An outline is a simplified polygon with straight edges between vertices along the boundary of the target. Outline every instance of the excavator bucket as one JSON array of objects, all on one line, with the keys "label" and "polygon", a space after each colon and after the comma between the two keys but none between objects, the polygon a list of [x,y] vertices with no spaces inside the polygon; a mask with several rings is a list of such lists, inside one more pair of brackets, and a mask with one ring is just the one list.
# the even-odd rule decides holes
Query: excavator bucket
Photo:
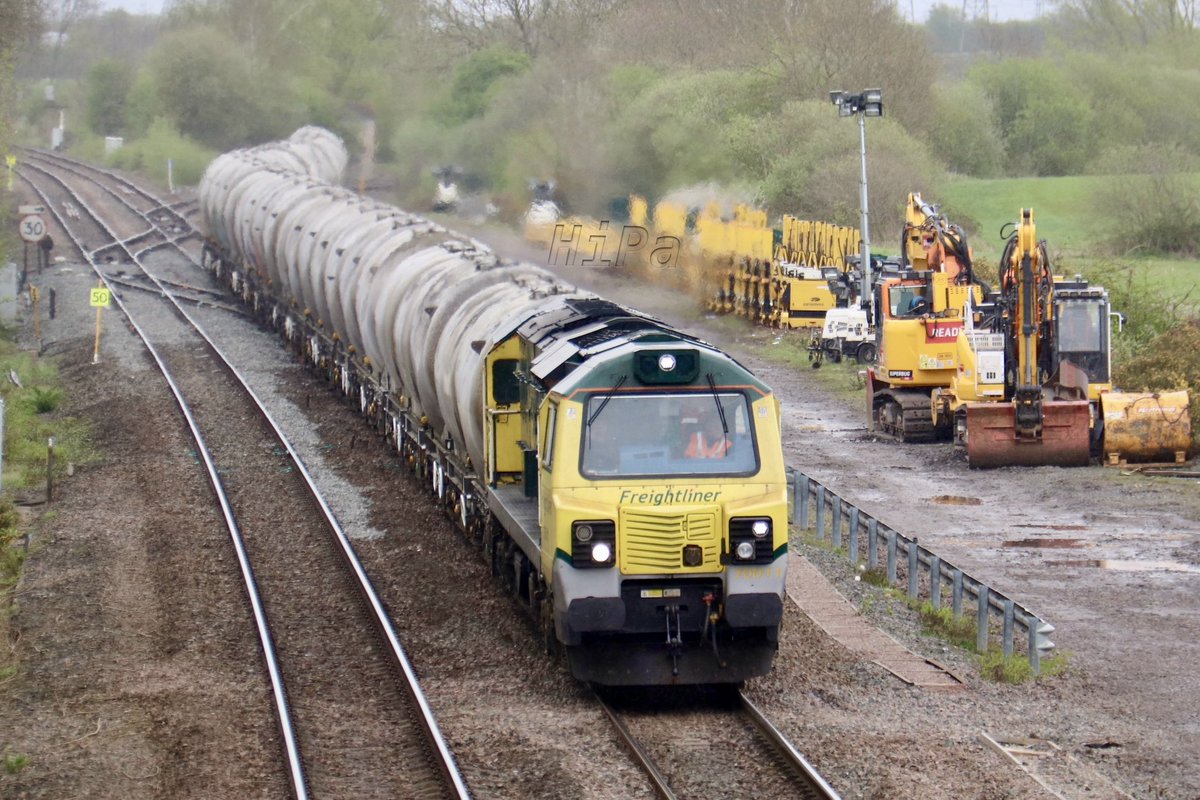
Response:
[{"label": "excavator bucket", "polygon": [[1104,459],[1106,464],[1119,465],[1130,463],[1183,463],[1192,445],[1192,436],[1188,391],[1162,392],[1160,393],[1108,392],[1101,394],[1100,400],[1104,423]]},{"label": "excavator bucket", "polygon": [[1088,401],[1042,401],[1042,430],[1040,436],[1019,436],[1015,426],[1015,404],[1008,402],[968,403],[966,407],[968,465],[973,468],[990,468],[1006,466],[1087,466],[1090,461],[1090,414]]}]

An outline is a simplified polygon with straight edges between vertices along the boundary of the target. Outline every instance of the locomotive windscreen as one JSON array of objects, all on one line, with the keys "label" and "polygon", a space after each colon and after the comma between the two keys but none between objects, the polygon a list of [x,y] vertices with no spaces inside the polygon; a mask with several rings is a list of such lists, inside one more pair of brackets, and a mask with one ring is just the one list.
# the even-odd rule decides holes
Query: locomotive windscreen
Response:
[{"label": "locomotive windscreen", "polygon": [[740,393],[668,393],[648,395],[639,392],[613,395],[593,394],[585,404],[581,452],[581,474],[594,478],[665,477],[678,476],[745,476],[755,474],[760,466],[748,399]]}]

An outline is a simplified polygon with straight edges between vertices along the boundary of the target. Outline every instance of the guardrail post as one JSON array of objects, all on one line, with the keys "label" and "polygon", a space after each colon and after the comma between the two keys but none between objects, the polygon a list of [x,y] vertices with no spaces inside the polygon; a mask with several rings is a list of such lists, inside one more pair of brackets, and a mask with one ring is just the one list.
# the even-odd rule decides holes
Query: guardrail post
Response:
[{"label": "guardrail post", "polygon": [[930,558],[930,599],[932,608],[936,611],[940,609],[941,605],[941,558],[935,555]]},{"label": "guardrail post", "polygon": [[826,500],[824,487],[818,485],[816,492],[816,535],[818,540],[824,540],[825,534],[825,510]]},{"label": "guardrail post", "polygon": [[859,560],[859,509],[855,506],[851,506],[849,514],[848,533],[849,545],[849,559],[852,565],[857,565]]},{"label": "guardrail post", "polygon": [[878,555],[877,550],[878,540],[878,521],[872,518],[868,521],[867,528],[868,570],[875,570],[878,566]]},{"label": "guardrail post", "polygon": [[801,476],[799,480],[799,497],[798,512],[799,526],[802,531],[808,530],[809,526],[809,505],[810,479],[806,476]]},{"label": "guardrail post", "polygon": [[1008,599],[1004,601],[1003,620],[1003,635],[1002,642],[1004,657],[1008,658],[1012,656],[1014,647],[1014,601]]},{"label": "guardrail post", "polygon": [[962,570],[956,568],[953,573],[952,580],[952,612],[956,618],[962,615],[963,593],[963,574]]},{"label": "guardrail post", "polygon": [[842,510],[843,502],[841,498],[831,493],[832,509],[832,526],[831,541],[834,549],[840,549],[842,542]]},{"label": "guardrail post", "polygon": [[987,652],[988,639],[989,587],[980,583],[977,589],[977,651],[982,654]]},{"label": "guardrail post", "polygon": [[911,599],[916,600],[918,596],[918,576],[919,562],[918,541],[916,535],[907,543],[908,567],[908,594]]},{"label": "guardrail post", "polygon": [[799,495],[799,474],[789,467],[787,475],[788,480],[789,496],[788,520],[789,524],[797,524],[799,520],[799,507],[798,503]]},{"label": "guardrail post", "polygon": [[1039,618],[1026,615],[1026,623],[1028,627],[1028,656],[1032,674],[1036,676],[1040,674],[1040,653],[1038,647],[1038,630],[1043,622]]},{"label": "guardrail post", "polygon": [[889,529],[887,532],[887,574],[889,583],[894,584],[897,579],[897,541],[896,543],[897,533],[893,530]]}]

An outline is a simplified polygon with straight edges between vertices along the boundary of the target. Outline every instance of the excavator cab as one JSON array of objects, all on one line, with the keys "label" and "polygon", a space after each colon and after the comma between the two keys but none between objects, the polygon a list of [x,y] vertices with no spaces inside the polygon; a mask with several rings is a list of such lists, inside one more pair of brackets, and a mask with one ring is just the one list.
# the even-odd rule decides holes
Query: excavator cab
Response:
[{"label": "excavator cab", "polygon": [[1100,393],[1111,389],[1111,359],[1109,302],[1106,291],[1099,287],[1089,287],[1087,283],[1078,278],[1074,281],[1060,281],[1055,284],[1054,340],[1055,346],[1052,355],[1052,366],[1057,372],[1061,362],[1067,361],[1087,373],[1090,400],[1097,400]]},{"label": "excavator cab", "polygon": [[898,283],[889,287],[888,296],[889,309],[891,318],[909,318],[921,316],[930,312],[930,305],[928,297],[929,287],[925,284],[917,285]]}]

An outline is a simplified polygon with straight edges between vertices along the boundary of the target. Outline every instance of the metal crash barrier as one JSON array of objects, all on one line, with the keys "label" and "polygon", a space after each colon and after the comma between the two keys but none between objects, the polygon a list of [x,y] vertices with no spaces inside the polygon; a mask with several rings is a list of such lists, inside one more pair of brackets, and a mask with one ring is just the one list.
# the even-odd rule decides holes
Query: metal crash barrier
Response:
[{"label": "metal crash barrier", "polygon": [[1032,611],[920,545],[916,537],[908,537],[881,523],[815,480],[789,467],[789,522],[804,531],[813,530],[819,542],[829,540],[835,551],[845,551],[852,566],[865,563],[866,569],[876,571],[884,564],[888,582],[895,586],[906,584],[908,598],[913,601],[927,599],[934,610],[942,608],[945,602],[943,592],[948,589],[951,610],[955,617],[963,616],[964,607],[974,606],[977,630],[976,647],[981,654],[987,651],[993,614],[999,618],[1004,657],[1011,657],[1016,651],[1017,629],[1024,633],[1025,649],[1033,674],[1039,674],[1041,659],[1048,657],[1055,647],[1049,636],[1056,628]]}]

